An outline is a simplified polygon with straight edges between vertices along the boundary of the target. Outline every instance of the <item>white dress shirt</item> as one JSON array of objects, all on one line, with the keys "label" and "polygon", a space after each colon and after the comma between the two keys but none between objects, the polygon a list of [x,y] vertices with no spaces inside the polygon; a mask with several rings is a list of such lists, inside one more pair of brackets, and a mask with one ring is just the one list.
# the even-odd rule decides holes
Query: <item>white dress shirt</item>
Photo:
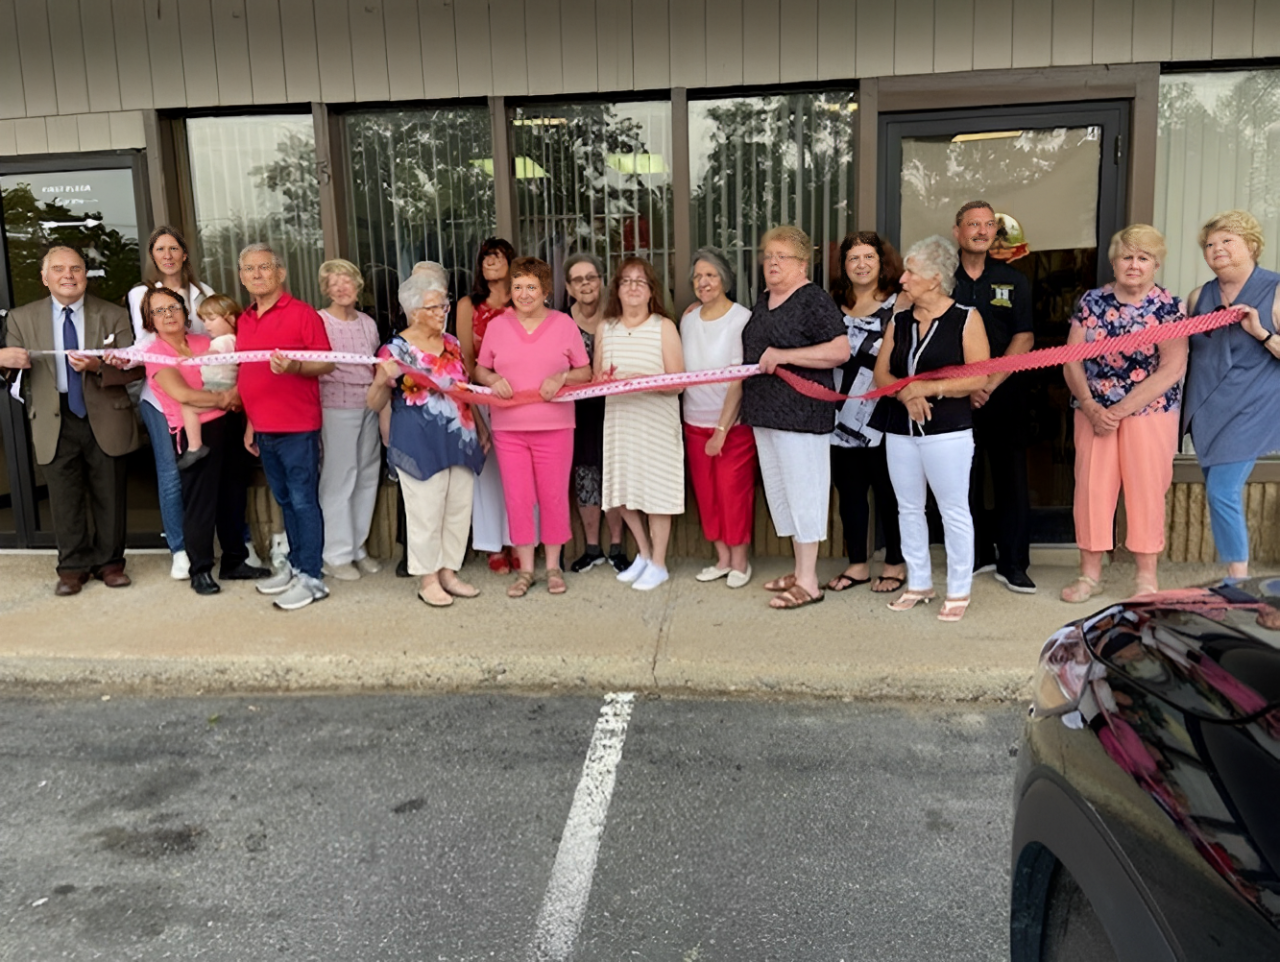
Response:
[{"label": "white dress shirt", "polygon": [[[89,349],[97,346],[85,345],[85,323],[84,296],[78,300],[67,307],[71,307],[73,324],[76,331],[78,349]],[[63,334],[64,314],[64,306],[55,298],[51,298],[54,344],[56,350],[63,351],[65,347]],[[55,368],[58,392],[65,394],[68,390],[66,355],[57,354]]]}]

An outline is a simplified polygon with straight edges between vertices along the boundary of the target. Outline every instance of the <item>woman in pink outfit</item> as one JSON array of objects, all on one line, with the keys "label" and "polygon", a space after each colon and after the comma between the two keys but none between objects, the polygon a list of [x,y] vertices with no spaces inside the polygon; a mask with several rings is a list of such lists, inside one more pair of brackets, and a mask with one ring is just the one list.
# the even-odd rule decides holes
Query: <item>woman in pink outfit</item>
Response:
[{"label": "woman in pink outfit", "polygon": [[509,407],[494,407],[491,412],[493,439],[501,472],[510,532],[520,566],[517,578],[508,589],[509,597],[523,597],[534,583],[535,514],[537,508],[546,559],[548,592],[561,595],[566,589],[560,558],[563,545],[570,540],[569,489],[575,421],[574,404],[549,402],[564,385],[589,382],[592,370],[577,326],[569,315],[546,308],[545,301],[552,289],[551,267],[538,258],[517,258],[510,267],[512,309],[490,320],[476,362],[474,381],[492,388],[499,398],[510,398],[517,392],[538,391],[543,401]]}]

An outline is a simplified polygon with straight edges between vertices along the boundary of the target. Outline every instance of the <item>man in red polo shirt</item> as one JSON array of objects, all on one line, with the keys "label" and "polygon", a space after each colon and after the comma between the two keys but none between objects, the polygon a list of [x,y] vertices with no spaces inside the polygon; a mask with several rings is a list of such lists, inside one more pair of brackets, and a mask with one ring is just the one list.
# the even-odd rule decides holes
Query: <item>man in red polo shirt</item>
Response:
[{"label": "man in red polo shirt", "polygon": [[323,520],[318,495],[322,413],[317,379],[334,368],[332,363],[303,361],[282,357],[278,351],[330,351],[330,345],[322,319],[315,309],[284,291],[286,270],[280,256],[263,242],[246,246],[239,255],[239,278],[255,302],[237,320],[236,347],[238,351],[271,350],[277,352],[269,362],[251,362],[239,366],[238,388],[248,422],[244,445],[260,457],[271,489],[282,510],[290,550],[287,567],[273,577],[256,582],[260,593],[276,596],[275,605],[291,611],[328,596],[322,577]]}]

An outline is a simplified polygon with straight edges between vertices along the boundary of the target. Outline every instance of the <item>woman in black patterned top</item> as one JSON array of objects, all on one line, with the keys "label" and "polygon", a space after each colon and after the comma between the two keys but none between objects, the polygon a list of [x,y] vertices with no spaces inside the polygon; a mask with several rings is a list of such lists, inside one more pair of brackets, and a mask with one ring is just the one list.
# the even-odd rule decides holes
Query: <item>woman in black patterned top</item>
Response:
[{"label": "woman in black patterned top", "polygon": [[[849,562],[846,569],[826,584],[830,590],[842,591],[871,581],[868,559],[868,528],[870,520],[868,489],[874,490],[876,515],[884,534],[885,563],[871,591],[890,594],[906,584],[906,570],[900,543],[897,502],[888,472],[882,433],[870,424],[879,401],[848,400],[838,408],[836,428],[831,435],[831,478],[837,490]],[[898,297],[902,261],[893,246],[873,231],[850,233],[840,246],[841,273],[832,281],[831,295],[843,312],[851,350],[850,360],[836,371],[837,391],[851,395],[863,394],[874,388],[874,366],[883,342],[883,334]]]}]

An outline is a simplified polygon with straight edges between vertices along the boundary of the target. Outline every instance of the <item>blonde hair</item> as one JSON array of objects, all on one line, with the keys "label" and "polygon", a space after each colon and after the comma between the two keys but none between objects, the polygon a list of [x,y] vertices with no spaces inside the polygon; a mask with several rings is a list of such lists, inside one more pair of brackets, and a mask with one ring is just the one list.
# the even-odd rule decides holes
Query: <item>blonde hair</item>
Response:
[{"label": "blonde hair", "polygon": [[238,318],[243,311],[239,304],[232,298],[224,294],[216,293],[203,299],[196,309],[197,316],[206,320],[214,315],[230,318],[231,326],[234,332],[236,328]]},{"label": "blonde hair", "polygon": [[1265,241],[1260,224],[1252,214],[1245,210],[1233,209],[1216,214],[1203,225],[1198,234],[1199,245],[1203,249],[1207,243],[1209,235],[1215,232],[1222,231],[1238,235],[1245,241],[1255,262],[1259,258],[1265,245]]},{"label": "blonde hair", "polygon": [[328,297],[328,279],[333,276],[345,276],[351,279],[355,286],[355,291],[358,298],[364,286],[364,280],[358,267],[348,260],[337,258],[325,262],[320,265],[318,278],[320,291],[323,296]]},{"label": "blonde hair", "polygon": [[1144,253],[1153,258],[1159,266],[1163,264],[1167,251],[1166,243],[1162,233],[1152,226],[1145,224],[1132,224],[1113,235],[1108,250],[1108,261],[1114,261],[1126,250]]},{"label": "blonde hair", "polygon": [[759,248],[762,253],[768,245],[775,242],[790,247],[794,255],[800,258],[805,263],[807,272],[813,258],[813,247],[811,239],[807,233],[797,226],[791,225],[782,225],[768,230],[761,238]]}]

